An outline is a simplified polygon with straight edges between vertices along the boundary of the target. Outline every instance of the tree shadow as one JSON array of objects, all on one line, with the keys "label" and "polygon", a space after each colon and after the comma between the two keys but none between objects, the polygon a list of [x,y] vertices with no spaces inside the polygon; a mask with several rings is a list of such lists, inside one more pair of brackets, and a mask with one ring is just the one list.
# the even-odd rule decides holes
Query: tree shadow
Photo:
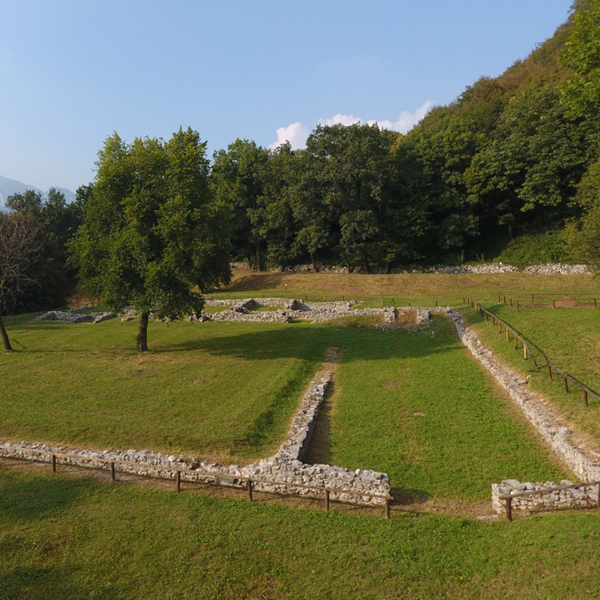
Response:
[{"label": "tree shadow", "polygon": [[21,472],[18,475],[5,466],[1,466],[0,471],[1,476],[0,483],[0,513],[10,519],[16,519],[26,521],[33,521],[64,512],[67,508],[79,502],[83,496],[98,487],[97,483],[88,479],[79,478],[73,479],[55,476],[28,475],[25,481]]},{"label": "tree shadow", "polygon": [[269,360],[291,358],[314,359],[315,352],[322,353],[326,347],[333,346],[351,350],[344,356],[344,362],[359,361],[377,361],[401,357],[421,358],[440,353],[459,351],[461,347],[454,338],[446,335],[432,335],[433,329],[408,332],[402,329],[387,331],[363,328],[337,327],[332,321],[329,325],[299,325],[291,324],[281,327],[221,336],[207,337],[153,346],[150,350],[156,354],[190,351],[207,351],[216,356],[223,356],[245,360]]},{"label": "tree shadow", "polygon": [[432,496],[428,491],[423,490],[408,488],[392,487],[390,492],[394,499],[393,504],[403,506],[418,504],[424,504],[432,498]]},{"label": "tree shadow", "polygon": [[5,600],[23,598],[82,598],[86,596],[85,592],[75,587],[70,581],[75,570],[73,566],[64,566],[60,568],[52,567],[17,567],[5,573],[0,576],[0,598]]}]

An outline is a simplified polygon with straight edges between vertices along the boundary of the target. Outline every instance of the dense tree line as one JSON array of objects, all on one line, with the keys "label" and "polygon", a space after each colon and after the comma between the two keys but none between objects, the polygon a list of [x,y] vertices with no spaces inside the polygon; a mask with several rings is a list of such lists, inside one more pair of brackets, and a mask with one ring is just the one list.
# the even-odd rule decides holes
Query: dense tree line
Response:
[{"label": "dense tree line", "polygon": [[592,250],[581,251],[598,227],[599,146],[600,66],[600,0],[580,0],[574,4],[570,19],[525,60],[517,62],[498,78],[480,78],[449,106],[434,108],[417,127],[404,136],[368,125],[318,126],[308,138],[306,150],[293,151],[286,145],[270,151],[252,142],[238,139],[225,150],[215,153],[211,178],[214,192],[232,208],[234,258],[247,260],[254,268],[283,267],[297,262],[342,264],[365,271],[407,265],[487,259],[509,254],[519,244],[527,246],[524,260],[583,260]]}]

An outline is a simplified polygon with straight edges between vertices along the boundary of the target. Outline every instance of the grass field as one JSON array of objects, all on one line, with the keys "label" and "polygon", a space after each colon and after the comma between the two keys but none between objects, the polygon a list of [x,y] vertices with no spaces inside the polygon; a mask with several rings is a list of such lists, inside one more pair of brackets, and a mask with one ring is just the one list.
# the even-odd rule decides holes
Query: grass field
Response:
[{"label": "grass field", "polygon": [[3,600],[42,599],[79,600],[83,598],[114,599],[340,599],[442,598],[465,599],[587,599],[599,596],[600,530],[597,511],[543,515],[508,523],[408,512],[394,513],[389,521],[359,513],[324,513],[318,508],[287,507],[267,500],[253,502],[188,490],[180,493],[120,483],[110,484],[42,469],[0,462],[0,596]]},{"label": "grass field", "polygon": [[276,450],[296,409],[298,398],[324,358],[325,347],[310,331],[299,326],[293,331],[280,325],[216,323],[151,323],[149,333],[151,352],[139,356],[134,345],[137,323],[114,320],[97,325],[69,325],[46,323],[13,325],[8,329],[16,352],[0,355],[0,368],[3,384],[0,436],[16,440],[25,439],[103,448],[133,448],[201,455],[223,460],[261,458]]},{"label": "grass field", "polygon": [[541,276],[519,273],[491,274],[423,274],[381,275],[309,273],[260,273],[247,270],[235,270],[231,288],[214,296],[219,298],[253,296],[303,298],[313,301],[351,299],[361,300],[364,296],[369,306],[381,306],[381,294],[388,305],[405,306],[411,301],[413,305],[433,306],[436,300],[442,305],[460,305],[463,295],[484,299],[494,298],[498,292],[511,295],[551,292],[597,292],[600,300],[600,280],[589,276]]},{"label": "grass field", "polygon": [[[250,598],[281,599],[410,598],[591,598],[600,596],[599,513],[595,510],[541,514],[508,522],[472,518],[489,510],[489,483],[508,477],[542,480],[568,477],[511,404],[459,344],[448,320],[439,316],[431,327],[418,331],[372,329],[374,318],[353,317],[324,324],[186,323],[151,323],[149,341],[151,352],[140,357],[135,351],[136,322],[108,321],[97,326],[29,325],[24,318],[6,320],[17,352],[0,356],[3,391],[0,401],[0,439],[27,439],[96,447],[142,448],[196,454],[243,462],[268,455],[279,445],[305,386],[321,364],[328,346],[344,349],[327,410],[327,433],[315,453],[342,466],[389,471],[398,501],[388,522],[378,512],[334,505],[334,512],[323,513],[321,503],[257,494],[253,504],[232,490],[186,485],[181,495],[158,483],[123,480],[113,483],[105,476],[62,469],[54,476],[47,467],[0,460],[0,599],[153,598]],[[384,292],[386,304],[460,304],[463,295],[486,301],[556,363],[597,389],[597,327],[591,312],[556,310],[554,316],[518,314],[494,304],[496,292],[595,291],[598,281],[588,277],[484,276],[480,275],[350,276],[239,273],[222,297],[277,296],[339,299],[353,295],[375,307]],[[524,362],[495,331],[472,314],[467,319],[502,357],[522,367]],[[577,340],[585,330],[589,336],[576,347],[580,358],[568,351],[558,354],[564,340]],[[570,416],[597,423],[597,406]],[[583,407],[579,394],[565,399]]]},{"label": "grass field", "polygon": [[[395,330],[387,332],[351,328],[337,329],[338,344],[344,351],[334,394],[329,441],[322,458],[327,462],[355,468],[372,468],[389,473],[397,495],[407,501],[432,498],[465,502],[490,499],[490,483],[509,478],[524,480],[559,480],[568,475],[539,441],[518,410],[499,388],[495,387],[459,342],[450,320],[438,315],[433,326],[417,330]],[[334,320],[329,328],[336,330]]]}]

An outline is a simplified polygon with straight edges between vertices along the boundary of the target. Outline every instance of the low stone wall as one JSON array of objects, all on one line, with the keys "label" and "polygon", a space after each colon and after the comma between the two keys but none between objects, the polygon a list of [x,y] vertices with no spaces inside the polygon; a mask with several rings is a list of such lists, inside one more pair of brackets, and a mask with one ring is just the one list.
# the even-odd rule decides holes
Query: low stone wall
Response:
[{"label": "low stone wall", "polygon": [[[524,510],[548,509],[585,507],[596,506],[598,498],[598,485],[592,485],[554,491],[545,494],[516,497],[511,500],[513,509]],[[492,484],[492,507],[498,513],[505,512],[505,501],[499,497],[509,495],[519,492],[543,490],[550,488],[559,487],[553,482],[538,483],[522,482],[512,479],[502,481],[500,484]],[[561,480],[560,486],[574,485],[570,480]]]},{"label": "low stone wall", "polygon": [[[280,298],[260,298],[262,299],[226,300],[205,300],[207,306],[231,307],[227,310],[215,313],[209,313],[203,312],[199,320],[206,321],[268,322],[286,323],[298,319],[310,320],[315,323],[342,317],[364,315],[382,315],[386,324],[394,323],[397,318],[397,310],[416,311],[417,324],[419,320],[419,310],[407,307],[397,309],[393,307],[352,309],[356,305],[356,301],[304,302],[300,300]],[[252,312],[253,307],[283,307],[276,311]]]},{"label": "low stone wall", "polygon": [[464,344],[471,352],[496,379],[516,402],[527,418],[534,426],[557,455],[583,481],[591,481],[600,480],[600,465],[571,442],[571,431],[562,424],[560,416],[538,398],[529,388],[526,380],[493,356],[491,352],[483,346],[477,335],[472,329],[465,327],[460,313],[448,308],[448,313],[455,325],[459,336]]},{"label": "low stone wall", "polygon": [[[0,457],[51,462],[53,454],[68,454],[67,465],[107,468],[105,462],[92,459],[114,460],[117,472],[171,479],[176,479],[176,469],[190,470],[181,473],[181,481],[214,482],[224,485],[234,486],[249,478],[269,481],[254,483],[255,490],[319,498],[323,498],[323,492],[297,486],[308,486],[343,490],[357,494],[363,493],[390,496],[390,481],[387,474],[370,470],[355,470],[329,465],[311,465],[300,462],[308,447],[319,408],[324,398],[332,377],[331,371],[323,371],[318,373],[306,392],[289,431],[288,437],[275,455],[258,463],[241,467],[237,465],[221,466],[216,463],[203,462],[198,457],[188,458],[148,451],[122,450],[102,452],[90,450],[77,450],[25,442],[16,444],[0,440]],[[341,492],[330,492],[330,499],[362,505],[382,506],[386,503],[384,498],[345,494]],[[230,476],[228,480],[211,477],[210,472]],[[133,464],[124,464],[117,461],[125,461]]]},{"label": "low stone wall", "polygon": [[[590,455],[600,456],[590,451],[586,453],[572,441],[572,432],[562,424],[561,417],[544,402],[542,398],[530,390],[527,381],[516,372],[497,359],[482,343],[476,333],[465,325],[460,313],[448,308],[447,312],[454,323],[460,339],[473,355],[496,379],[518,405],[529,422],[533,425],[556,454],[583,482],[600,480],[600,463]],[[548,485],[544,484],[519,483],[519,485]],[[537,502],[535,497],[527,502]],[[573,492],[572,499],[579,497]],[[567,493],[566,498],[570,497]]]},{"label": "low stone wall", "polygon": [[80,313],[82,309],[75,309],[64,312],[62,311],[50,311],[33,319],[33,322],[41,322],[48,321],[61,322],[69,324],[90,323],[99,323],[109,319],[115,318],[117,314],[110,312],[105,312],[84,314]]},{"label": "low stone wall", "polygon": [[318,411],[324,399],[328,387],[332,379],[332,371],[319,372],[302,399],[300,408],[293,421],[288,434],[289,438],[281,446],[278,452],[273,458],[276,460],[302,460],[308,448]]},{"label": "low stone wall", "polygon": [[[569,275],[590,274],[591,272],[587,265],[571,265],[558,263],[554,264],[532,265],[523,267],[500,263],[470,264],[447,266],[391,268],[389,274],[420,273],[441,273],[445,274],[464,273],[495,273],[522,272],[534,274],[558,274]],[[344,274],[348,273],[347,267],[339,266],[330,266],[318,264],[317,268],[319,273],[327,273]],[[314,272],[312,265],[304,264],[286,267],[283,272],[293,272],[297,273]],[[386,273],[386,269],[374,267],[369,271],[373,273]],[[247,263],[235,263],[233,268],[248,269]],[[358,274],[362,272],[361,267],[355,267],[353,271]],[[281,268],[273,268],[270,272],[281,272]]]}]

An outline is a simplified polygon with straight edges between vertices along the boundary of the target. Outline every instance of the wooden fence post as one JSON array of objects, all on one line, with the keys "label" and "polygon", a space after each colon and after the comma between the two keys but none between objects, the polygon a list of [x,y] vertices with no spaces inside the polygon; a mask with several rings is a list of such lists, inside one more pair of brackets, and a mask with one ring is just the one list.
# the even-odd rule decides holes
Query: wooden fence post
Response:
[{"label": "wooden fence post", "polygon": [[569,391],[568,386],[568,381],[566,377],[564,377],[564,384],[565,390],[568,394]]},{"label": "wooden fence post", "polygon": [[113,462],[111,462],[111,477],[114,482],[116,477],[115,472],[115,463]]},{"label": "wooden fence post", "polygon": [[329,490],[325,489],[325,509],[328,513],[330,506]]},{"label": "wooden fence post", "polygon": [[527,360],[528,356],[527,347],[524,342],[523,348],[524,354],[524,359]]},{"label": "wooden fence post", "polygon": [[518,338],[516,332],[514,335],[514,348],[517,349],[518,349]]},{"label": "wooden fence post", "polygon": [[549,363],[548,365],[548,371],[549,377],[551,381],[553,380],[552,371],[552,367]]},{"label": "wooden fence post", "polygon": [[52,469],[53,473],[56,473],[56,455],[54,454],[52,454]]},{"label": "wooden fence post", "polygon": [[507,342],[510,341],[510,332],[508,327],[506,327],[506,340]]},{"label": "wooden fence post", "polygon": [[177,493],[179,493],[181,489],[181,473],[182,472],[178,471],[176,473],[176,489]]},{"label": "wooden fence post", "polygon": [[[385,517],[386,519],[390,519],[390,502],[389,498],[386,498],[385,501]],[[599,498],[600,496],[600,491],[599,493]]]},{"label": "wooden fence post", "polygon": [[511,522],[513,520],[512,517],[512,497],[507,497],[505,503],[506,501],[506,515],[507,521]]},{"label": "wooden fence post", "polygon": [[248,497],[249,501],[252,501],[253,499],[253,487],[251,479],[248,479],[247,481],[247,485]]},{"label": "wooden fence post", "polygon": [[555,303],[555,299],[553,299],[552,302],[552,308],[555,309],[556,307]]},{"label": "wooden fence post", "polygon": [[586,406],[588,406],[588,394],[586,389],[583,390],[584,401]]}]

